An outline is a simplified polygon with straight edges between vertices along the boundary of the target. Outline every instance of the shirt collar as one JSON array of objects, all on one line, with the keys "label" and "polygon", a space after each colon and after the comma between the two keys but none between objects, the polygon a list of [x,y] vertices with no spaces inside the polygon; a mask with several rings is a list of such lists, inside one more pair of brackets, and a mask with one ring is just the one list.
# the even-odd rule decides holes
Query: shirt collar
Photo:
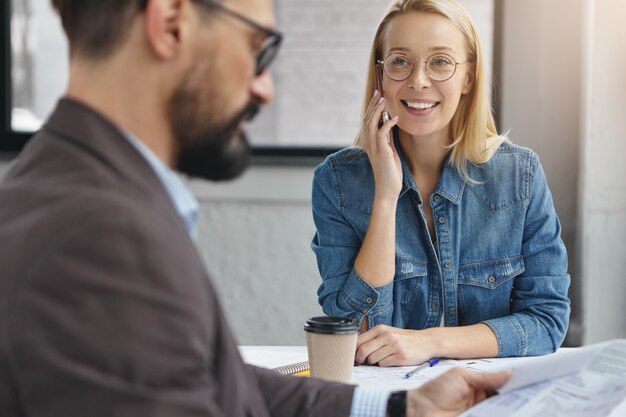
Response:
[{"label": "shirt collar", "polygon": [[[460,204],[464,189],[465,183],[457,169],[451,165],[446,161],[444,165],[442,176],[433,194],[437,194],[447,199],[456,205]],[[403,155],[397,135],[394,134],[395,147],[398,152],[402,164],[403,180],[403,185],[400,193],[399,198],[403,196],[407,191],[412,190],[416,191],[419,198],[419,204],[423,203],[421,195]]]},{"label": "shirt collar", "polygon": [[195,241],[197,237],[197,232],[196,228],[199,214],[199,204],[197,200],[191,192],[179,178],[175,172],[168,167],[146,146],[137,138],[129,132],[123,131],[124,135],[145,159],[151,167],[163,185],[173,204],[177,212],[183,221],[190,237]]}]

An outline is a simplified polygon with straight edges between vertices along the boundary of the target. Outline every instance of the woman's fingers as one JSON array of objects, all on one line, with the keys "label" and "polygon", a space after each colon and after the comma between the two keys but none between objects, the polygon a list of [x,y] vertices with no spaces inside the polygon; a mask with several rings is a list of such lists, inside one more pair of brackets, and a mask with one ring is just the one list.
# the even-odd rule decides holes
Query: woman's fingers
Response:
[{"label": "woman's fingers", "polygon": [[390,327],[385,325],[378,325],[358,336],[357,344],[357,348],[363,344],[378,337],[381,332],[384,332]]},{"label": "woman's fingers", "polygon": [[375,92],[370,101],[366,110],[365,114],[363,118],[363,124],[365,125],[369,125],[369,123],[372,117],[372,115],[377,106],[378,105],[383,101],[384,101],[377,90]]},{"label": "woman's fingers", "polygon": [[379,134],[377,136],[378,141],[380,145],[391,144],[392,151],[395,151],[395,147],[391,138],[391,129],[398,123],[399,117],[395,116],[389,120],[385,122],[379,130]]},{"label": "woman's fingers", "polygon": [[411,366],[415,365],[410,361],[407,361],[405,356],[394,351],[394,352],[379,360],[378,363],[380,367],[403,366]]},{"label": "woman's fingers", "polygon": [[378,364],[384,367],[383,363],[395,354],[395,349],[392,345],[388,344],[383,344],[380,348],[370,354],[366,359],[367,364],[372,365]]},{"label": "woman's fingers", "polygon": [[355,362],[358,364],[364,364],[371,353],[374,352],[384,345],[384,340],[378,336],[383,327],[387,327],[381,325],[373,328],[359,336],[357,343],[357,348],[355,358]]}]

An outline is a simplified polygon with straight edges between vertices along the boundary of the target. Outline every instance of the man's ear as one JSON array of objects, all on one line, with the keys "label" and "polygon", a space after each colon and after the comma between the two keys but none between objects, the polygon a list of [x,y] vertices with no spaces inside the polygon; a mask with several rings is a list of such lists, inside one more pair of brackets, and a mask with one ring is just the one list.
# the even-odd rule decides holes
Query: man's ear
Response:
[{"label": "man's ear", "polygon": [[186,0],[148,0],[145,11],[145,27],[147,40],[152,50],[159,58],[167,60],[176,56],[180,49],[182,28],[183,24],[183,10]]}]

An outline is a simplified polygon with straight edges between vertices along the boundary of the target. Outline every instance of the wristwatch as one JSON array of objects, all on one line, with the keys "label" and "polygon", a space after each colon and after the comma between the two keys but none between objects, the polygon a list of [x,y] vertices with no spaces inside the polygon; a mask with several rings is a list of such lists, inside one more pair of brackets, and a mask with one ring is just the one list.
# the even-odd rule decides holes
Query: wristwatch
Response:
[{"label": "wristwatch", "polygon": [[395,391],[390,394],[387,405],[387,417],[406,417],[406,391]]}]

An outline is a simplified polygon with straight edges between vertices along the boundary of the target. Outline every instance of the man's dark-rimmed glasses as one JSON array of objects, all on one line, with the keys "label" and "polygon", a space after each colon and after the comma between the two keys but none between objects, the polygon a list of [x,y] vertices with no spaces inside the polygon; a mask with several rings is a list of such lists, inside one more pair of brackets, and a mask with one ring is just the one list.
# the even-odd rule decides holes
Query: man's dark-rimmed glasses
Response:
[{"label": "man's dark-rimmed glasses", "polygon": [[216,0],[196,0],[201,3],[216,8],[245,23],[251,26],[265,35],[265,39],[262,45],[259,49],[256,55],[256,67],[255,72],[257,76],[262,74],[273,61],[277,54],[284,36],[279,31],[266,27],[239,13],[226,7]]}]

